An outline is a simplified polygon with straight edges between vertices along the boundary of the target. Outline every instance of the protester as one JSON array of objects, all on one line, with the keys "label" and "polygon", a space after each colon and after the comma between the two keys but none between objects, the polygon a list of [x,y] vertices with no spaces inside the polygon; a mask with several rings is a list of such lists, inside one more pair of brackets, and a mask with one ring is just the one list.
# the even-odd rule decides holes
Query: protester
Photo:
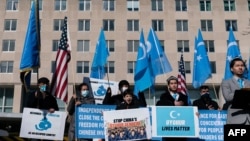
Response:
[{"label": "protester", "polygon": [[165,93],[161,94],[160,99],[157,103],[156,106],[188,106],[187,100],[187,96],[179,92],[177,92],[178,84],[178,79],[176,77],[172,76],[171,76],[167,79],[167,83],[168,85]]},{"label": "protester", "polygon": [[117,104],[116,110],[129,109],[139,108],[139,107],[138,103],[135,102],[133,98],[133,94],[131,90],[129,89],[128,89],[124,91],[123,94],[123,101],[119,104]]},{"label": "protester", "polygon": [[219,108],[218,103],[211,99],[209,92],[209,87],[205,85],[204,85],[200,87],[200,98],[195,100],[193,103],[193,106],[197,106],[199,110],[218,110]]},{"label": "protester", "polygon": [[[187,96],[179,92],[177,92],[178,84],[178,78],[174,77],[175,76],[170,76],[167,80],[167,88],[165,93],[161,94],[160,99],[161,100],[157,101],[156,106],[188,106],[187,97]],[[163,136],[162,141],[185,141],[188,139],[184,138],[176,138],[164,137]]]},{"label": "protester", "polygon": [[32,92],[28,94],[27,107],[32,108],[36,108],[44,110],[48,110],[50,112],[58,111],[59,110],[58,105],[56,99],[53,95],[51,95],[49,88],[49,79],[45,77],[41,77],[43,78],[38,79],[38,88],[37,90]]},{"label": "protester", "polygon": [[[83,83],[81,84],[80,84],[76,91],[76,94],[73,94],[73,96],[71,98],[67,108],[68,114],[68,120],[70,123],[69,129],[68,132],[68,140],[71,141],[75,141],[75,106],[78,106],[82,104],[95,104],[95,102],[94,98],[89,92],[89,87],[87,83]],[[80,141],[86,140],[87,141],[92,141],[92,139],[77,139]]]},{"label": "protester", "polygon": [[[59,110],[59,108],[55,97],[50,93],[49,86],[49,79],[45,77],[41,77],[43,78],[38,79],[38,86],[37,90],[33,91],[32,90],[29,94],[28,92],[27,106],[25,107],[31,108],[35,108],[43,110],[47,110],[48,112],[52,113]],[[35,139],[31,139],[31,141],[52,141],[50,140],[45,140]],[[46,120],[46,113],[44,113],[45,115],[44,120]]]},{"label": "protester", "polygon": [[232,102],[234,95],[235,90],[238,90],[242,88],[250,88],[250,81],[244,78],[244,74],[246,67],[245,62],[240,58],[234,58],[230,63],[230,68],[233,75],[232,78],[225,80],[223,80],[221,84],[222,92],[223,96],[225,100],[225,104],[223,106],[223,110],[227,110],[230,106]]},{"label": "protester", "polygon": [[[110,87],[108,88],[105,96],[103,102],[103,104],[108,105],[115,105],[120,104],[123,100],[123,95],[122,95],[124,91],[130,88],[130,85],[128,81],[126,80],[121,80],[118,85],[120,93],[115,95],[112,95],[112,92]],[[138,103],[140,107],[145,107],[147,106],[144,94],[143,92],[139,92],[138,95],[138,99],[137,96],[133,95],[133,100],[134,98],[135,103]]]},{"label": "protester", "polygon": [[[120,139],[125,140],[133,140],[144,141],[148,141],[150,140],[146,139],[147,137],[145,129],[145,127],[127,127],[123,129],[120,129],[117,139],[120,140]],[[119,104],[116,106],[116,110],[120,110],[131,109],[139,108],[140,106],[139,104],[134,101],[133,96],[134,96],[133,92],[129,89],[128,89],[123,92],[123,101]],[[140,132],[137,132],[136,128],[140,128],[137,130]],[[134,129],[129,129],[132,128]],[[141,130],[143,131],[140,131]]]}]

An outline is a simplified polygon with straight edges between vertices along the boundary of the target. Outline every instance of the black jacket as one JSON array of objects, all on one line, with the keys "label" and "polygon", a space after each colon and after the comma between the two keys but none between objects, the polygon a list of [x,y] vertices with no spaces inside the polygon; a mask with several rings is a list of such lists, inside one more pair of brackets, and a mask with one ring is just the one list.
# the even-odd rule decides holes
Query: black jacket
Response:
[{"label": "black jacket", "polygon": [[118,105],[117,104],[116,110],[129,109],[133,109],[141,107],[136,103],[133,101],[129,104],[128,104],[124,101],[122,102]]},{"label": "black jacket", "polygon": [[39,91],[37,91],[37,95],[39,96],[35,97],[35,95],[36,91],[35,91],[28,93],[28,95],[27,106],[25,107],[32,108],[36,108],[45,110],[49,110],[51,108],[55,109],[57,112],[59,109],[59,108],[55,97],[50,94],[49,92],[45,92],[46,94],[45,98],[42,98],[42,93]]},{"label": "black jacket", "polygon": [[209,100],[205,100],[205,99],[201,97],[201,98],[198,99],[193,102],[193,106],[197,106],[199,110],[209,110],[208,107],[209,105],[213,105],[211,106],[214,107],[215,110],[219,109],[219,107],[217,103],[218,102],[213,101],[210,97]]},{"label": "black jacket", "polygon": [[[107,92],[104,98],[103,103],[105,105],[119,105],[122,101],[123,103],[123,95],[121,94],[119,94],[111,96],[112,95],[111,93],[107,91]],[[138,95],[139,99],[138,100],[137,96],[133,95],[133,101],[138,105],[141,107],[145,107],[147,106],[144,94],[143,92],[139,92]]]},{"label": "black jacket", "polygon": [[[175,106],[174,103],[175,99],[171,96],[170,92],[167,90],[165,93],[161,94],[159,101],[157,101],[156,106]],[[184,102],[184,106],[188,106],[188,100],[187,96],[181,93],[178,93],[179,95],[178,101],[182,101]]]}]

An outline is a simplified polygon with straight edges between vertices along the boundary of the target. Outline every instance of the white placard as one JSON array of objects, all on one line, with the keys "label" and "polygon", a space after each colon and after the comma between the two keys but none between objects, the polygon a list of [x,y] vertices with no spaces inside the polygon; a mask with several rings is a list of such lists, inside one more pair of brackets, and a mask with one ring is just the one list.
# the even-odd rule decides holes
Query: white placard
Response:
[{"label": "white placard", "polygon": [[24,110],[22,116],[21,128],[20,133],[20,137],[37,139],[41,139],[58,140],[63,140],[64,134],[65,124],[66,116],[66,112],[55,111],[54,113],[49,113],[45,110],[41,110],[32,108],[24,108]]}]

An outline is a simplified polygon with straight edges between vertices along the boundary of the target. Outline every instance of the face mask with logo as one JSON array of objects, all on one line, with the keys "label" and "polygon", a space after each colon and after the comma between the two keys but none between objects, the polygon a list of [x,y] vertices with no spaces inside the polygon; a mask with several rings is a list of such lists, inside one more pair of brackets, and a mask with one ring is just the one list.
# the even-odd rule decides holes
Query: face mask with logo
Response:
[{"label": "face mask with logo", "polygon": [[122,93],[129,88],[127,87],[122,87],[121,91]]},{"label": "face mask with logo", "polygon": [[88,90],[84,90],[82,91],[81,92],[82,96],[85,97],[89,94],[89,91]]},{"label": "face mask with logo", "polygon": [[41,85],[40,87],[40,91],[43,92],[47,91],[46,90],[46,85]]}]

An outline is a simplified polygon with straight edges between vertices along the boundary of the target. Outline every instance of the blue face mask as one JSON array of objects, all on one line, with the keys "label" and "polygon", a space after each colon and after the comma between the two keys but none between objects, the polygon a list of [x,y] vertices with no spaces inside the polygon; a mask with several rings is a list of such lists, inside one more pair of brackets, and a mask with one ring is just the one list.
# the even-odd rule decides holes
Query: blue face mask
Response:
[{"label": "blue face mask", "polygon": [[82,91],[81,92],[82,96],[85,97],[89,94],[89,91],[88,90],[84,90]]},{"label": "blue face mask", "polygon": [[48,86],[45,85],[41,85],[40,87],[40,91],[43,92],[47,91],[46,90],[46,87]]}]

